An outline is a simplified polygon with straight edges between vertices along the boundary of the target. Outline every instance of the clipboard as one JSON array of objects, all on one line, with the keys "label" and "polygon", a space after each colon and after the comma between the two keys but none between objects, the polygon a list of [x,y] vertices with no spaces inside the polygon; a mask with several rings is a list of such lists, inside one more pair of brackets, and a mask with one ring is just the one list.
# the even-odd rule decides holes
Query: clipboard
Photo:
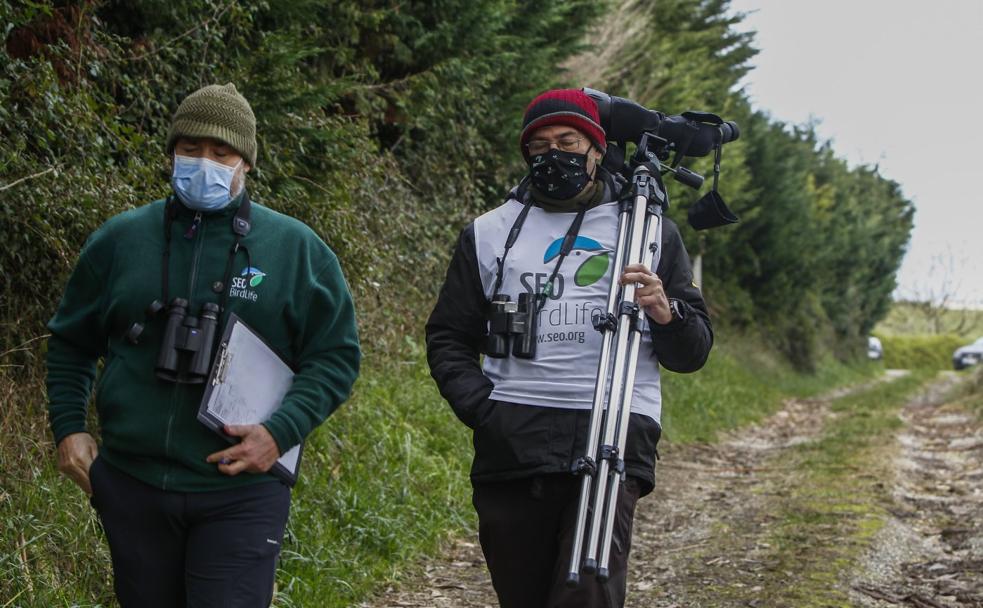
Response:
[{"label": "clipboard", "polygon": [[[236,438],[227,435],[223,429],[224,425],[257,424],[267,421],[279,407],[284,396],[292,384],[294,373],[290,366],[267,344],[263,338],[234,313],[230,313],[216,353],[197,416],[198,420],[232,444],[236,443]],[[284,452],[268,472],[292,487],[297,482],[304,442]]]}]

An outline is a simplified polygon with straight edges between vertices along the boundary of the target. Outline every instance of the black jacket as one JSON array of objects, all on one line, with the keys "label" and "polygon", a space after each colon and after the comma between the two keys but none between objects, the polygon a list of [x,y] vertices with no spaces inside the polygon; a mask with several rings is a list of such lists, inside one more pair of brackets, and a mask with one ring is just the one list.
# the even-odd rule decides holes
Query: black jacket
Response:
[{"label": "black jacket", "polygon": [[[427,354],[432,376],[458,418],[474,431],[475,456],[470,476],[474,482],[508,480],[546,473],[570,472],[573,461],[584,455],[590,411],[514,404],[488,399],[494,385],[483,373],[479,358],[485,343],[487,329],[486,312],[489,304],[482,287],[476,255],[474,228],[472,223],[462,231],[447,272],[446,278],[426,327]],[[690,262],[677,227],[671,220],[664,219],[661,258],[657,270],[669,297],[679,299],[684,312],[684,319],[661,326],[649,319],[654,354],[664,368],[677,372],[692,372],[701,368],[707,359],[713,340],[711,325],[701,293],[694,285]],[[631,414],[625,457],[626,472],[643,480],[643,494],[653,489],[656,448],[661,432],[659,424],[647,416]]]}]

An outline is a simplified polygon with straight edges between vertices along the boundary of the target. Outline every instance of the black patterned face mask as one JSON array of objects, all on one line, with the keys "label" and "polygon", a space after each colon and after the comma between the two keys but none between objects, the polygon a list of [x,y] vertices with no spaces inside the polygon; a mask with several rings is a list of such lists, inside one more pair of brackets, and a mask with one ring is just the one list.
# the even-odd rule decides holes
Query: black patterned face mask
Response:
[{"label": "black patterned face mask", "polygon": [[588,185],[591,179],[587,171],[587,154],[582,154],[566,152],[556,149],[552,149],[547,153],[534,156],[530,158],[530,176],[532,184],[539,192],[553,199],[564,200],[574,198]]}]

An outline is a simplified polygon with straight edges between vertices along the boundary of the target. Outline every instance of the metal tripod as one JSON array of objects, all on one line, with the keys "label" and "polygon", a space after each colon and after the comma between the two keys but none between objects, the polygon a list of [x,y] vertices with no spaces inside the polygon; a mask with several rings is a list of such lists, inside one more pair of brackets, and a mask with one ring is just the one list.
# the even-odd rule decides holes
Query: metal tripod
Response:
[{"label": "metal tripod", "polygon": [[[624,477],[624,452],[644,317],[635,301],[636,284],[619,285],[619,276],[627,264],[640,263],[650,268],[657,267],[661,253],[662,215],[668,199],[658,171],[659,163],[641,162],[634,169],[630,194],[621,201],[615,259],[605,315],[596,315],[593,320],[595,328],[603,335],[589,427],[586,454],[574,464],[574,471],[582,477],[576,525],[567,582],[571,587],[579,583],[582,562],[585,574],[596,574],[599,580],[605,581],[610,577],[608,568],[619,489]],[[599,434],[603,425],[603,438]]]}]

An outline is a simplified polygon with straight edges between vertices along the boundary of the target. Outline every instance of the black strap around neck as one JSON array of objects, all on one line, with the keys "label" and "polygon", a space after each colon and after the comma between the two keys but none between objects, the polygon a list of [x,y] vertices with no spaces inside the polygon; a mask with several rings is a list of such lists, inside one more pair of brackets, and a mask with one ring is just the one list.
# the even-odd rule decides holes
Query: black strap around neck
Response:
[{"label": "black strap around neck", "polygon": [[171,238],[171,231],[173,223],[179,210],[175,195],[168,196],[165,203],[164,240],[164,245],[162,265],[162,286],[161,290],[162,298],[162,302],[165,306],[169,304],[168,291],[169,293],[169,265]]},{"label": "black strap around neck", "polygon": [[497,268],[496,281],[492,294],[493,298],[497,293],[501,286],[503,280],[505,259],[516,241],[527,216],[533,204],[532,198],[528,197],[524,204],[522,209],[518,215],[511,228],[504,247],[503,255],[496,259]]},{"label": "black strap around neck", "polygon": [[[230,250],[222,283],[222,295],[220,299],[220,314],[225,310],[227,303],[232,270],[235,257],[241,248],[246,254],[247,260],[247,269],[252,267],[250,256],[247,248],[241,244],[241,240],[247,236],[251,229],[251,204],[248,191],[243,191],[242,200],[232,219],[231,228],[235,238]],[[180,210],[179,203],[172,193],[166,200],[165,205],[164,240],[164,247],[162,263],[162,301],[165,305],[169,305],[169,264],[172,226]]]},{"label": "black strap around neck", "polygon": [[[565,236],[561,247],[558,261],[553,270],[549,279],[540,294],[536,294],[537,302],[537,312],[542,309],[546,301],[553,291],[553,284],[564,260],[572,250],[589,206],[584,204],[578,211]],[[505,260],[509,251],[515,244],[529,211],[533,205],[532,197],[527,198],[509,233],[502,256],[496,259],[497,266],[496,281],[492,294],[493,298],[498,292],[503,281]]]},{"label": "black strap around neck", "polygon": [[580,230],[584,218],[589,205],[585,204],[579,210],[567,232],[562,243],[558,260],[553,270],[549,279],[540,294],[537,294],[537,312],[541,310],[545,304],[546,300],[552,295],[554,287],[554,282],[562,264],[573,248]]}]

